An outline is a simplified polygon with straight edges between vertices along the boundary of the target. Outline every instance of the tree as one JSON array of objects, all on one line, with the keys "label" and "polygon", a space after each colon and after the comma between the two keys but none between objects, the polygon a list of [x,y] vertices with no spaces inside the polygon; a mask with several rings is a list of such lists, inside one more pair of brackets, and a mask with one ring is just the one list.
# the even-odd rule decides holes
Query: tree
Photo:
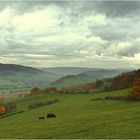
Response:
[{"label": "tree", "polygon": [[140,96],[140,71],[138,71],[133,83],[132,90],[130,96],[134,98],[139,98]]},{"label": "tree", "polygon": [[104,86],[104,91],[109,92],[110,91],[110,87],[108,83],[105,83]]},{"label": "tree", "polygon": [[72,86],[67,88],[66,87],[65,93],[81,93],[82,92],[80,87],[76,86]]},{"label": "tree", "polygon": [[6,113],[6,107],[4,105],[0,105],[0,115],[2,115]]},{"label": "tree", "polygon": [[30,93],[31,97],[33,95],[39,94],[41,91],[41,89],[37,87],[35,87],[31,89]]},{"label": "tree", "polygon": [[58,93],[58,89],[55,87],[47,87],[49,88],[45,88],[44,91],[46,93]]},{"label": "tree", "polygon": [[140,97],[140,86],[133,86],[131,94],[131,97],[137,98]]},{"label": "tree", "polygon": [[7,112],[11,112],[15,110],[16,110],[16,103],[14,102],[10,102],[6,104],[6,108]]},{"label": "tree", "polygon": [[96,81],[96,88],[100,88],[101,84],[102,86],[102,81],[98,79]]}]

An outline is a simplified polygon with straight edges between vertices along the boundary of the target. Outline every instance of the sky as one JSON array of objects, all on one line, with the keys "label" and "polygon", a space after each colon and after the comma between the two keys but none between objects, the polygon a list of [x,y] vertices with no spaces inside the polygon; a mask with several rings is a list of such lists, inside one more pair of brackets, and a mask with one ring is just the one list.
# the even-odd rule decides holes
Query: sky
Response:
[{"label": "sky", "polygon": [[9,63],[37,67],[83,67],[106,68],[140,68],[140,5],[140,1],[70,1],[37,1],[18,0],[4,1],[0,0],[0,63]]}]

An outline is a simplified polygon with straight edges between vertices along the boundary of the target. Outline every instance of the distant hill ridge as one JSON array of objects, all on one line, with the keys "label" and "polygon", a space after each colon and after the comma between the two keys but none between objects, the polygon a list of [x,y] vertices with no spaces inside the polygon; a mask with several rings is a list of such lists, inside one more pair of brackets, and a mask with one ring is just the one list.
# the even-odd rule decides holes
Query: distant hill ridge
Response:
[{"label": "distant hill ridge", "polygon": [[100,70],[103,68],[95,68],[81,67],[52,67],[50,68],[42,68],[42,70],[55,73],[60,74],[64,76],[69,75],[76,75],[82,73],[86,71],[95,70]]},{"label": "distant hill ridge", "polygon": [[136,70],[134,70],[129,72],[125,72],[114,77],[110,78],[97,79],[98,80],[94,81],[85,84],[73,85],[65,88],[61,88],[61,92],[66,93],[92,93],[109,92],[119,90],[127,89],[128,88],[132,88],[131,93],[129,93],[129,96],[132,96],[134,100],[134,98],[140,98],[140,69]]},{"label": "distant hill ridge", "polygon": [[1,64],[0,62],[0,94],[3,93],[15,93],[16,91],[17,90],[26,92],[30,90],[31,88],[36,86],[41,87],[45,87],[51,82],[61,77],[62,76],[54,73],[53,73],[37,69],[37,68],[25,66],[13,64]]},{"label": "distant hill ridge", "polygon": [[94,81],[98,79],[109,78],[116,76],[122,73],[123,70],[111,69],[92,69],[94,70],[89,70],[78,74],[76,75],[70,75],[64,76],[51,83],[52,86],[61,87],[68,87],[77,85],[86,83]]},{"label": "distant hill ridge", "polygon": [[24,72],[35,73],[44,72],[44,71],[31,67],[19,65],[13,64],[4,64],[0,63],[0,72],[9,71],[20,72]]}]

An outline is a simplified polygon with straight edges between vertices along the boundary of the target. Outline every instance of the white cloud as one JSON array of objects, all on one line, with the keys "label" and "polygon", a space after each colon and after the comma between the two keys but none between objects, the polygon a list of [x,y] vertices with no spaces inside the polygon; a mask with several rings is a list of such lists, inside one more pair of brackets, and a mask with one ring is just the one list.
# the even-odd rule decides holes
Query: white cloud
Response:
[{"label": "white cloud", "polygon": [[41,10],[38,10],[31,13],[26,13],[21,16],[22,15],[15,16],[13,19],[13,23],[15,27],[16,25],[19,29],[24,30],[33,30],[40,29],[44,29],[48,30],[47,29],[52,27],[56,24],[58,24],[58,19],[59,13],[58,13],[59,11],[54,7],[48,7]]},{"label": "white cloud", "polygon": [[101,25],[105,25],[106,23],[106,19],[105,15],[99,14],[93,14],[95,15],[90,15],[85,17],[82,22],[82,24],[86,24],[85,23],[89,26],[92,26],[90,25],[95,26],[99,25],[97,26]]},{"label": "white cloud", "polygon": [[12,16],[12,11],[8,6],[7,8],[0,12],[0,26],[1,28],[5,26],[8,26],[10,22],[10,20]]}]

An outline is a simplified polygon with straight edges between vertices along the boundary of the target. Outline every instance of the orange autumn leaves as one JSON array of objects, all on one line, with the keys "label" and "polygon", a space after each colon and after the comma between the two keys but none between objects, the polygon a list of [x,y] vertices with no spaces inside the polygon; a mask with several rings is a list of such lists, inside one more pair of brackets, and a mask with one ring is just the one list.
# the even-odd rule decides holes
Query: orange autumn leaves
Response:
[{"label": "orange autumn leaves", "polygon": [[2,104],[4,100],[4,97],[2,96],[0,96],[0,115],[4,114],[5,112],[6,114],[6,107]]},{"label": "orange autumn leaves", "polygon": [[0,115],[6,113],[6,107],[2,105],[0,105]]},{"label": "orange autumn leaves", "polygon": [[137,73],[134,79],[133,86],[132,87],[132,91],[130,95],[132,96],[130,97],[139,98],[140,96],[140,70],[138,71],[137,72]]}]

